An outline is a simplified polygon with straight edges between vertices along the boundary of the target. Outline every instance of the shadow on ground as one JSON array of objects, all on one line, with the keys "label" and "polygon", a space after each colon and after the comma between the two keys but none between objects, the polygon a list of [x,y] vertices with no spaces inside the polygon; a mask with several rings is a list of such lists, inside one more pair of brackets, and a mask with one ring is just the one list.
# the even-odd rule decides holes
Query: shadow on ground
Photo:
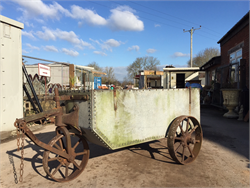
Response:
[{"label": "shadow on ground", "polygon": [[[247,122],[239,121],[236,119],[228,119],[223,117],[223,115],[226,111],[223,110],[212,106],[209,106],[205,107],[201,107],[201,124],[203,131],[203,138],[216,143],[219,144],[224,147],[249,159],[249,123]],[[250,161],[245,161],[248,162]]]},{"label": "shadow on ground", "polygon": [[[171,158],[169,155],[167,146],[166,146],[159,141],[157,140],[153,141],[128,147],[120,149],[115,150],[111,150],[95,144],[91,143],[89,143],[90,153],[90,159],[93,158],[110,154],[124,150],[127,150],[138,155],[162,162],[167,163],[175,163]],[[24,160],[30,162],[31,162],[32,167],[36,173],[45,178],[49,180],[54,181],[54,180],[47,176],[40,173],[40,168],[41,168],[43,172],[43,157],[44,149],[34,144],[30,139],[26,137],[24,141],[24,151],[29,148],[30,148],[37,153],[33,156],[28,156],[24,154]],[[48,143],[56,134],[53,130],[52,132],[40,133],[35,135],[41,142]],[[11,158],[15,157],[21,159],[21,152],[17,152],[17,149],[13,149],[15,150],[10,150],[5,153],[8,154],[9,158]],[[162,156],[161,158],[155,157],[156,154]],[[146,153],[141,151],[147,151],[147,155]],[[82,152],[80,151],[75,151],[78,152]]]}]

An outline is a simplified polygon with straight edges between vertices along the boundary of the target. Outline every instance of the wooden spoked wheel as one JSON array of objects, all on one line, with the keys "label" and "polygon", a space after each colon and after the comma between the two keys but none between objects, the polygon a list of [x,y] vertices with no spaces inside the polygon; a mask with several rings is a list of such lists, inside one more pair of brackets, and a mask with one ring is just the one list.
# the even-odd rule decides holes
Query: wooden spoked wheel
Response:
[{"label": "wooden spoked wheel", "polygon": [[180,116],[174,120],[169,129],[168,138],[167,140],[169,152],[173,160],[174,160],[178,163],[184,164],[188,164],[194,161],[198,155],[201,148],[203,136],[201,125],[199,123],[197,119],[191,116]]},{"label": "wooden spoked wheel", "polygon": [[44,169],[48,176],[49,176],[56,181],[61,182],[65,182],[70,181],[74,179],[80,175],[84,169],[88,161],[90,152],[89,151],[89,147],[87,141],[82,137],[73,133],[70,133],[71,143],[71,148],[66,149],[66,145],[67,145],[65,136],[63,134],[59,134],[52,139],[49,143],[50,146],[55,147],[55,148],[60,150],[66,152],[70,150],[72,151],[73,160],[71,159],[70,161],[53,153],[50,151],[45,151],[43,155],[43,165]]}]

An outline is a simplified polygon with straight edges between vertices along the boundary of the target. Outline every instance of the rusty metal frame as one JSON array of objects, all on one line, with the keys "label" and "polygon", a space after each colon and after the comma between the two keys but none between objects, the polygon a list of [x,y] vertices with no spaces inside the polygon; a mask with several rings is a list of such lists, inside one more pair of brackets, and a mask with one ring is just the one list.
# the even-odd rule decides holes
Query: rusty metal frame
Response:
[{"label": "rusty metal frame", "polygon": [[[68,100],[88,100],[90,99],[89,95],[67,95],[59,96],[58,89],[59,88],[55,88],[55,95],[54,100],[56,103],[56,108],[54,109],[43,112],[30,116],[19,119],[16,119],[14,126],[21,131],[28,137],[37,145],[41,147],[46,150],[48,150],[68,160],[72,160],[73,158],[71,150],[69,148],[71,147],[71,143],[69,131],[70,128],[73,128],[74,132],[77,131],[77,134],[82,135],[81,129],[80,129],[78,125],[79,113],[78,115],[79,107],[75,105],[70,113],[66,114],[63,113],[63,109],[60,105],[60,101],[63,100],[63,101]],[[55,124],[57,128],[56,129],[57,134],[60,134],[61,131],[65,136],[67,141],[67,153],[61,150],[54,148],[47,144],[40,141],[32,132],[27,125],[27,123],[38,121],[49,117],[52,117],[55,116]]]}]

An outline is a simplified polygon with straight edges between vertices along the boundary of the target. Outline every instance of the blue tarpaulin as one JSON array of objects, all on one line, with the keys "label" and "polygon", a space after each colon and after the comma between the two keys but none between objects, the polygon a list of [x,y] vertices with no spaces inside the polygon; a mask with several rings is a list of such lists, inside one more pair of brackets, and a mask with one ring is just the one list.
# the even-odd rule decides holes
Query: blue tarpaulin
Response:
[{"label": "blue tarpaulin", "polygon": [[192,83],[191,85],[188,81],[185,85],[186,88],[190,87],[193,88],[198,88],[202,89],[202,86],[201,85],[197,83]]}]

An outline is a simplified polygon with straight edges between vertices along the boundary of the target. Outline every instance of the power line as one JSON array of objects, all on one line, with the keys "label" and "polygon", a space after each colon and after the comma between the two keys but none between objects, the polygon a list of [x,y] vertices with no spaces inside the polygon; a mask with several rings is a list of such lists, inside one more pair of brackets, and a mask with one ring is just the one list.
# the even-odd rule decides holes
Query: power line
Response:
[{"label": "power line", "polygon": [[[176,28],[177,29],[183,29],[180,27],[176,26],[165,23],[157,20],[158,21],[151,19],[147,18],[142,16],[140,16],[140,18],[144,18],[145,19],[153,22],[158,23],[172,27]],[[104,5],[96,2],[94,1],[86,0],[86,1],[102,6],[110,9],[112,7]],[[121,6],[122,6],[122,5],[116,2],[112,1],[112,2],[117,4]],[[124,12],[128,14],[132,14],[134,13],[128,12]],[[144,11],[142,12],[144,12],[148,14],[149,14],[153,15],[154,14],[148,13]],[[202,35],[201,35],[199,35],[207,38],[210,38]],[[160,17],[156,15],[155,15],[154,16]],[[181,25],[185,25],[187,24],[183,24]],[[218,39],[214,39],[212,40],[216,40]],[[163,19],[165,19],[164,17]],[[168,18],[167,20],[169,20]],[[211,37],[210,39],[212,39]]]},{"label": "power line", "polygon": [[[155,22],[156,22],[166,25],[177,28],[178,29],[182,29],[182,28],[168,24],[154,20],[141,16],[139,17],[142,18],[143,18],[150,21]],[[98,3],[88,0],[85,1],[89,1],[89,2],[97,4],[108,8],[112,8],[111,7]],[[134,13],[128,12],[124,12],[128,14],[132,14]],[[122,5],[118,3],[117,3],[115,4]]]},{"label": "power line", "polygon": [[[171,20],[157,15],[150,13],[142,10],[136,9],[140,11],[140,12],[144,12],[144,13],[158,17],[162,19],[168,20],[173,22],[178,23],[183,25],[190,26],[190,25],[185,24]],[[122,4],[112,1],[114,0],[108,0],[115,3],[120,5]]]},{"label": "power line", "polygon": [[[170,15],[160,11],[158,11],[149,7],[133,2],[132,2],[128,0],[126,1],[142,6],[155,11],[162,13],[166,15],[168,15],[172,17],[174,17],[178,19],[184,20],[184,21],[192,23],[198,25],[199,25],[201,24],[197,24],[183,19]],[[168,20],[182,25],[191,26],[186,24],[185,24],[178,22],[177,22],[173,20],[167,19],[163,17],[149,13],[145,11],[137,9],[138,10],[147,14],[149,14],[163,19]],[[204,32],[211,35],[218,37],[217,35],[209,33],[210,32],[202,31]],[[122,4],[112,1],[114,0],[108,0],[115,3],[119,5],[120,5]],[[147,19],[149,19],[141,16],[140,16],[141,17]],[[177,28],[179,27],[173,26],[171,26]],[[160,21],[156,21],[154,22],[158,22]],[[166,25],[165,23],[164,25]],[[205,26],[204,28],[206,28]]]},{"label": "power line", "polygon": [[[164,14],[177,19],[182,20],[186,22],[187,22],[197,25],[201,25],[196,23],[180,18],[175,16],[174,16],[158,10],[154,9],[150,7],[148,7],[144,5],[137,3],[127,0],[125,0],[131,3],[136,4],[140,6],[144,7],[157,12]],[[216,33],[220,35],[221,35],[223,34],[216,32],[218,31],[215,31],[203,26],[205,28]],[[207,31],[206,33],[208,33]]]}]

